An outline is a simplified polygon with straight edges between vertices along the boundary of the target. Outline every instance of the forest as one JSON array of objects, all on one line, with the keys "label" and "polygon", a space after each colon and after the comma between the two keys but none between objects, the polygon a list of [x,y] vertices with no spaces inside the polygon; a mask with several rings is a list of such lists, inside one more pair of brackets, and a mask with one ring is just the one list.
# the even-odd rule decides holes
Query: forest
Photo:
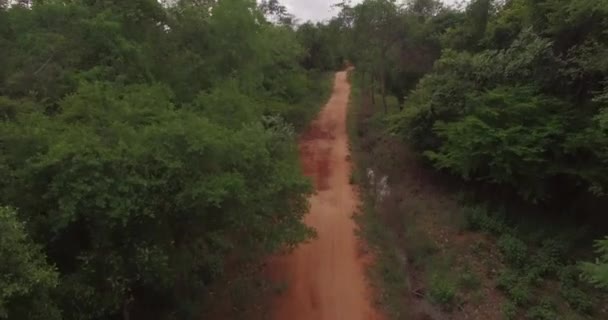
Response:
[{"label": "forest", "polygon": [[196,319],[202,314],[215,288],[238,270],[252,269],[263,255],[294,245],[314,234],[300,221],[307,208],[306,197],[311,191],[309,182],[301,175],[294,140],[295,133],[311,119],[329,87],[325,75],[306,66],[304,49],[280,5],[243,0],[207,1],[184,0],[165,5],[153,0],[65,1],[20,1],[10,7],[5,0],[0,15],[0,243],[0,319]]},{"label": "forest", "polygon": [[[353,77],[359,88],[354,100],[359,113],[352,134],[360,165],[386,171],[397,194],[380,206],[373,203],[362,223],[372,241],[385,237],[379,249],[382,294],[395,297],[390,314],[398,319],[411,319],[403,305],[403,295],[423,297],[445,313],[430,318],[450,318],[510,319],[604,319],[608,280],[608,240],[601,240],[608,232],[606,226],[608,174],[608,2],[580,0],[471,0],[455,6],[432,0],[397,1],[368,0],[355,5],[343,2],[340,15],[329,22],[345,25],[345,50],[357,69]],[[435,194],[419,179],[434,176],[447,192]],[[394,280],[400,277],[411,286],[400,291]],[[448,275],[454,268],[462,272],[462,277]],[[496,293],[495,302],[481,296]],[[392,257],[396,247],[403,257]],[[438,202],[451,203],[443,208]]]},{"label": "forest", "polygon": [[[601,319],[608,314],[608,216],[608,0],[473,0],[450,6],[436,0],[369,0],[337,3],[338,15],[325,22],[301,22],[278,1],[232,0],[0,0],[0,319],[197,319],[212,314],[222,291],[243,275],[256,277],[264,259],[315,237],[315,231],[303,222],[313,187],[300,168],[296,140],[330,94],[330,73],[352,64],[352,143],[359,172],[368,165],[399,174],[412,156],[420,170],[451,186],[444,199],[460,198],[445,229],[476,237],[474,260],[498,260],[502,262],[480,277],[466,267],[466,279],[451,279],[442,256],[459,254],[434,244],[437,236],[402,225],[408,211],[373,205],[360,224],[376,252],[380,272],[371,271],[389,318],[411,319],[403,309],[411,292],[428,299],[447,320],[451,313],[466,313],[480,287],[500,294],[500,319]],[[418,271],[421,290],[404,285]],[[409,259],[391,256],[398,247]],[[356,179],[365,193],[364,173]]]}]

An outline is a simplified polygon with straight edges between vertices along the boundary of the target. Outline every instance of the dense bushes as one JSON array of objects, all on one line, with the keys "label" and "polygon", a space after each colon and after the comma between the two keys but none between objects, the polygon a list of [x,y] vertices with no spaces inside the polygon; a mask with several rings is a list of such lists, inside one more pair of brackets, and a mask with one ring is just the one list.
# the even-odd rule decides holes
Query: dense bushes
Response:
[{"label": "dense bushes", "polygon": [[[118,88],[100,83],[84,86],[60,103],[61,113],[51,119],[39,113],[21,115],[2,127],[7,172],[2,187],[3,201],[20,208],[33,235],[48,248],[48,255],[60,271],[78,279],[73,286],[62,283],[66,301],[81,304],[80,317],[112,312],[128,301],[132,288],[142,286],[152,292],[166,292],[177,286],[194,293],[222,274],[229,255],[244,256],[270,252],[285,244],[296,244],[308,234],[299,221],[306,208],[304,196],[309,187],[299,175],[290,130],[280,123],[266,130],[260,123],[245,124],[234,129],[214,123],[195,111],[177,110],[169,101],[164,88],[144,86]],[[102,279],[115,279],[109,288],[98,293],[83,293],[105,285]]]},{"label": "dense bushes", "polygon": [[[603,163],[606,158],[604,147],[608,142],[602,123],[604,80],[608,71],[602,63],[595,63],[605,49],[606,40],[598,28],[606,23],[608,14],[603,7],[579,5],[576,12],[567,11],[567,6],[559,7],[560,1],[546,1],[545,7],[534,6],[522,1],[512,1],[497,9],[491,20],[491,27],[482,42],[488,49],[477,52],[446,50],[432,72],[424,78],[409,99],[408,108],[397,122],[415,145],[439,168],[448,170],[465,178],[508,186],[516,190],[527,199],[542,200],[556,195],[554,185],[559,182],[573,187],[566,190],[585,189],[602,195],[608,174]],[[552,16],[557,14],[571,16],[565,20],[553,21],[556,25],[537,26],[525,16],[519,16],[515,27],[511,18],[515,10],[523,10],[540,15]],[[510,45],[504,46],[504,37],[498,44],[493,33],[507,28],[516,29],[511,35]],[[567,29],[575,30],[583,36],[569,40],[567,45],[560,41],[565,35]],[[594,16],[589,25],[581,25],[578,18]],[[504,47],[497,50],[491,47]]]},{"label": "dense bushes", "polygon": [[[608,25],[608,8],[603,1],[585,1],[544,0],[539,2],[516,0],[503,3],[478,0],[471,3],[462,23],[446,31],[443,37],[443,52],[432,71],[423,78],[409,97],[405,110],[394,118],[393,129],[403,135],[436,167],[469,180],[497,186],[499,190],[514,191],[525,200],[550,204],[564,211],[563,203],[573,208],[577,215],[585,215],[574,203],[574,199],[605,198],[608,185],[608,138],[607,113],[608,67],[605,56],[608,51],[608,39],[604,31]],[[484,7],[485,15],[470,15]],[[473,24],[482,28],[474,32],[470,28]],[[594,269],[597,277],[602,278],[600,269]]]},{"label": "dense bushes", "polygon": [[59,311],[49,301],[49,292],[56,287],[58,282],[58,275],[55,269],[46,262],[40,246],[34,244],[26,232],[24,223],[20,221],[13,209],[5,207],[0,207],[0,258],[2,262],[0,269],[2,276],[0,280],[0,319],[4,319],[10,316],[20,319],[60,319]]},{"label": "dense bushes", "polygon": [[226,278],[249,269],[264,256],[307,239],[312,233],[300,220],[307,208],[306,198],[311,188],[299,171],[293,125],[301,126],[314,114],[315,106],[329,85],[321,73],[300,66],[305,52],[291,27],[267,22],[252,0],[229,0],[217,2],[179,1],[169,7],[152,0],[131,1],[64,1],[36,2],[29,8],[19,6],[0,10],[0,158],[0,203],[13,209],[0,209],[2,271],[0,302],[0,318],[31,319],[199,318],[211,288],[226,285]]},{"label": "dense bushes", "polygon": [[[505,318],[554,319],[566,305],[584,315],[598,309],[594,297],[602,296],[570,278],[581,270],[572,259],[587,259],[578,251],[600,232],[605,232],[606,191],[608,187],[608,59],[608,7],[606,1],[526,0],[472,0],[466,6],[445,8],[439,1],[416,0],[406,1],[366,0],[351,8],[345,7],[341,15],[348,17],[349,35],[354,41],[352,56],[360,77],[369,81],[361,86],[368,91],[372,106],[377,95],[399,102],[392,111],[384,103],[389,135],[393,133],[414,149],[427,163],[442,171],[471,183],[459,184],[475,194],[473,198],[504,209],[501,215],[491,216],[481,207],[466,208],[468,227],[490,233],[507,269],[494,279],[512,302],[504,306]],[[563,218],[569,222],[562,238],[534,230],[518,230],[505,221],[518,217],[533,226],[538,218],[550,229]],[[599,242],[597,262],[582,264],[587,280],[601,287],[606,281],[605,242]],[[560,277],[559,303],[538,299],[537,294],[556,289],[542,286]],[[441,301],[439,292],[448,292],[436,276],[427,280],[429,286],[436,286],[435,302]],[[568,234],[583,226],[588,227],[585,237],[568,238]],[[526,316],[519,311],[522,307],[528,308]],[[458,214],[450,212],[449,216],[458,219]]]},{"label": "dense bushes", "polygon": [[[441,35],[443,49],[441,57],[408,97],[404,110],[393,118],[393,130],[403,136],[437,168],[484,186],[491,185],[502,194],[516,193],[526,201],[548,205],[556,211],[579,216],[590,215],[582,209],[581,201],[605,202],[608,185],[608,136],[607,115],[608,65],[605,58],[608,48],[608,39],[604,31],[608,26],[608,7],[604,1],[576,1],[554,0],[533,1],[517,0],[503,2],[476,0],[469,5],[459,22]],[[602,264],[586,264],[587,272],[593,271],[596,284],[602,277]],[[597,217],[603,212],[593,212]]]},{"label": "dense bushes", "polygon": [[596,250],[599,256],[599,258],[594,262],[590,262],[584,263],[581,265],[585,277],[588,281],[601,288],[608,288],[608,238],[597,241],[596,246]]},{"label": "dense bushes", "polygon": [[[552,226],[532,224],[528,220],[525,224],[506,220],[503,215],[494,213],[483,207],[465,207],[466,226],[469,230],[485,232],[497,238],[496,245],[502,259],[500,264],[493,264],[491,273],[496,275],[494,280],[497,288],[504,292],[510,302],[503,307],[506,318],[517,318],[518,307],[526,310],[526,317],[530,319],[554,319],[553,315],[558,311],[557,306],[567,306],[578,315],[593,315],[600,306],[599,301],[605,296],[592,289],[580,276],[580,267],[575,261],[579,258],[571,247],[575,243],[580,240],[582,234],[569,234],[573,230]],[[602,262],[595,264],[584,264],[583,268],[600,286],[602,282],[600,278]],[[535,229],[534,234],[521,229]]]}]

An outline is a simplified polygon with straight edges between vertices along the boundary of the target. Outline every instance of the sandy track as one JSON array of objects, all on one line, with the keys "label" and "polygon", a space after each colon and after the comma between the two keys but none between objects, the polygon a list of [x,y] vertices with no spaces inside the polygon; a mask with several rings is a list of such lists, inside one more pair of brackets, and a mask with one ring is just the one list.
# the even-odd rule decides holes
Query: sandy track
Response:
[{"label": "sandy track", "polygon": [[318,238],[299,247],[291,254],[275,258],[270,264],[270,270],[274,279],[288,283],[288,289],[273,302],[273,320],[370,320],[381,319],[372,305],[371,295],[365,274],[365,258],[361,252],[358,239],[355,234],[356,226],[352,218],[358,204],[357,194],[349,183],[351,169],[349,160],[348,139],[346,127],[347,108],[350,90],[346,72],[338,72],[335,77],[333,93],[328,103],[300,140],[300,156],[305,173],[313,179],[317,192],[310,198],[311,208],[304,221],[317,230]]}]

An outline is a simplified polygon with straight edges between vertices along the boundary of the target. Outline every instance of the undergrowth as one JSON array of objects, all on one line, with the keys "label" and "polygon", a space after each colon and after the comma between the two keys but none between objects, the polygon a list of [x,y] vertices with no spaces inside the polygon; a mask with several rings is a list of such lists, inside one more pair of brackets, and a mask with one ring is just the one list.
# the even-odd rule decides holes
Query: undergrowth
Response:
[{"label": "undergrowth", "polygon": [[368,162],[366,155],[362,152],[359,139],[358,126],[359,113],[361,109],[361,95],[360,86],[355,73],[350,73],[349,77],[351,82],[351,93],[348,117],[348,128],[350,141],[351,153],[355,163],[350,179],[350,183],[358,185],[363,201],[360,211],[354,217],[360,227],[360,234],[365,240],[374,255],[374,264],[368,271],[375,287],[378,291],[378,303],[392,319],[408,319],[407,307],[404,301],[410,289],[407,277],[405,260],[395,243],[394,235],[388,230],[373,206],[373,200],[365,182],[364,168]]},{"label": "undergrowth", "polygon": [[[539,219],[535,220],[510,213],[505,210],[491,209],[489,205],[478,205],[466,199],[467,189],[462,192],[451,191],[436,195],[416,187],[400,190],[403,194],[395,195],[398,201],[382,206],[376,202],[366,180],[365,169],[384,166],[388,171],[393,167],[404,166],[386,136],[386,117],[379,107],[371,113],[361,90],[361,84],[356,76],[351,76],[353,81],[348,124],[351,146],[355,167],[350,182],[359,186],[363,200],[361,212],[356,217],[362,233],[375,256],[375,262],[370,271],[371,278],[379,293],[379,302],[392,319],[408,319],[422,311],[429,318],[473,319],[608,319],[607,311],[601,302],[608,301],[607,295],[591,287],[581,279],[577,261],[584,257],[576,248],[584,247],[585,230],[570,226],[562,226]],[[398,175],[391,187],[397,188],[403,185],[422,182]]]},{"label": "undergrowth", "polygon": [[549,227],[537,226],[536,234],[520,231],[521,227],[518,223],[508,221],[504,214],[492,212],[484,206],[468,206],[464,210],[468,230],[482,232],[496,239],[496,246],[501,255],[502,268],[495,280],[496,286],[509,298],[509,303],[502,307],[506,319],[513,319],[518,313],[527,319],[582,319],[590,317],[600,319],[607,315],[600,302],[606,300],[606,295],[594,289],[581,280],[575,252],[571,246],[579,240],[576,233]]}]

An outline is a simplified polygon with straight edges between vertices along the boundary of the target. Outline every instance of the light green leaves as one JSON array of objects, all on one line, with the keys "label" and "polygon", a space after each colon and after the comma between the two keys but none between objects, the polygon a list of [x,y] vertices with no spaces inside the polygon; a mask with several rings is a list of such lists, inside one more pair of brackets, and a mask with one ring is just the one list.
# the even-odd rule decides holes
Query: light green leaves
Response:
[{"label": "light green leaves", "polygon": [[597,241],[595,246],[598,257],[595,262],[586,262],[581,264],[581,269],[583,272],[584,277],[587,281],[596,286],[604,289],[608,289],[608,237]]}]

